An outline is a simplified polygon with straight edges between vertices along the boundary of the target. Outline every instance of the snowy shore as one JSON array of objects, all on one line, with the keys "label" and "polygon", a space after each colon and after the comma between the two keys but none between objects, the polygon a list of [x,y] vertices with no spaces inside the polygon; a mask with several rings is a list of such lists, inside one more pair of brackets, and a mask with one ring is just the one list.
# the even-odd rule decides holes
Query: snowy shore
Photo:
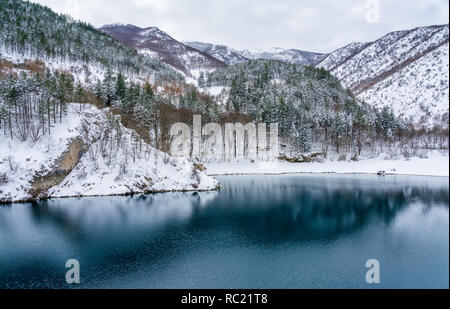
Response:
[{"label": "snowy shore", "polygon": [[429,154],[426,158],[421,158],[415,157],[410,159],[386,160],[382,156],[372,159],[366,159],[358,161],[332,161],[328,160],[323,163],[291,163],[284,161],[277,161],[273,163],[263,162],[252,162],[249,160],[244,160],[225,162],[214,162],[204,164],[207,169],[207,174],[211,176],[228,175],[274,174],[305,173],[325,173],[348,174],[376,174],[380,171],[384,171],[388,175],[410,175],[433,176],[449,177],[449,158],[448,154],[444,154],[434,151]]},{"label": "snowy shore", "polygon": [[54,124],[50,135],[41,136],[37,142],[23,141],[0,134],[0,203],[7,203],[36,200],[53,197],[124,195],[136,193],[183,191],[204,191],[217,189],[219,185],[218,181],[207,175],[187,159],[174,158],[155,149],[139,138],[137,133],[121,125],[120,121],[105,110],[100,110],[92,105],[84,105],[81,109],[79,104],[69,104],[67,114],[61,123]]}]

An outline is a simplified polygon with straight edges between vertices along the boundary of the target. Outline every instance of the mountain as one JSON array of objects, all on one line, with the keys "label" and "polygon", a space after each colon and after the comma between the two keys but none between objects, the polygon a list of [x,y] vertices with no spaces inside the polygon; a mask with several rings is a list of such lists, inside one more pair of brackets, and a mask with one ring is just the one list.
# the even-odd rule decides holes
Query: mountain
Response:
[{"label": "mountain", "polygon": [[191,47],[208,54],[230,65],[246,62],[250,60],[255,60],[262,59],[283,61],[289,63],[305,65],[315,65],[328,56],[328,54],[324,54],[304,51],[295,49],[283,49],[279,48],[265,49],[247,49],[239,50],[228,47],[224,45],[216,45],[208,43],[198,42],[183,42],[187,45],[191,46]]},{"label": "mountain", "polygon": [[208,43],[196,42],[182,42],[189,46],[212,56],[213,57],[222,61],[229,65],[233,65],[235,64],[249,61],[249,59],[243,56],[238,50],[228,47],[224,45],[216,45]]},{"label": "mountain", "polygon": [[101,78],[107,68],[117,71],[121,71],[131,77],[145,79],[150,76],[153,81],[165,79],[166,80],[183,79],[181,75],[163,62],[138,53],[134,49],[123,44],[106,34],[83,22],[75,22],[68,16],[55,13],[48,8],[41,5],[23,1],[15,1],[0,0],[0,58],[13,63],[21,63],[31,60],[42,60],[48,68],[69,71],[81,80],[95,81],[96,78]]},{"label": "mountain", "polygon": [[209,71],[228,66],[225,63],[209,55],[182,43],[176,40],[166,33],[155,27],[142,28],[132,25],[113,24],[102,26],[99,30],[110,35],[119,41],[140,51],[141,53],[150,55],[162,61],[179,70],[189,76],[194,77],[198,77],[201,71]]},{"label": "mountain", "polygon": [[449,97],[449,24],[415,28],[410,30],[392,32],[373,42],[367,43],[353,43],[333,52],[317,66],[328,70],[340,79],[344,86],[350,88],[359,98],[376,107],[391,106],[396,114],[404,118],[412,119],[416,124],[428,126],[439,124],[448,127]]},{"label": "mountain", "polygon": [[[360,154],[365,145],[363,140],[372,140],[386,136],[390,131],[398,133],[399,124],[388,109],[380,112],[368,105],[358,101],[346,89],[342,87],[340,81],[325,69],[293,64],[277,60],[260,59],[230,66],[208,74],[206,84],[208,88],[215,88],[219,87],[223,90],[219,96],[227,111],[246,114],[256,121],[266,123],[278,123],[279,132],[285,146],[281,148],[285,154],[292,153],[315,151],[325,153],[332,148],[338,153],[344,149],[343,144],[347,145],[347,150],[351,149],[351,145],[360,145],[355,150]],[[366,125],[364,119],[377,119]],[[387,124],[382,127],[376,125],[380,123]],[[358,134],[350,134],[352,130]]]},{"label": "mountain", "polygon": [[325,54],[317,53],[293,49],[271,48],[273,49],[245,49],[240,51],[240,54],[247,58],[252,60],[259,59],[267,59],[278,60],[290,63],[305,65],[315,65],[323,60],[323,59],[329,55]]}]

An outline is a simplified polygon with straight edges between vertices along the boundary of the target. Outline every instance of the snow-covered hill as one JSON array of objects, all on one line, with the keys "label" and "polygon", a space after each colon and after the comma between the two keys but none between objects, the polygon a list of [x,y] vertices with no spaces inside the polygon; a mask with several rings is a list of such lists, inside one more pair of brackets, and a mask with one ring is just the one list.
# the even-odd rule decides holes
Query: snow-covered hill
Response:
[{"label": "snow-covered hill", "polygon": [[184,191],[197,191],[217,188],[218,182],[204,173],[201,168],[185,159],[172,157],[157,150],[144,142],[135,131],[123,127],[117,117],[112,115],[107,109],[101,111],[92,105],[69,104],[67,114],[51,131],[51,135],[42,136],[37,142],[26,141],[24,142],[1,135],[0,141],[0,202],[13,202],[50,197],[114,195],[149,192]]},{"label": "snow-covered hill", "polygon": [[[69,16],[56,14],[48,8],[35,3],[23,1],[0,1],[0,61],[4,60],[15,65],[21,65],[26,62],[37,61],[44,63],[46,68],[53,70],[62,70],[70,72],[80,82],[84,84],[95,83],[97,79],[102,80],[105,72],[108,68],[115,72],[124,72],[130,79],[144,81],[149,79],[152,83],[178,80],[182,81],[184,77],[171,67],[161,61],[136,53],[135,49],[125,45],[108,35],[83,22],[74,22]],[[4,70],[9,65],[1,64],[0,71]]]},{"label": "snow-covered hill", "polygon": [[316,53],[312,52],[304,51],[296,49],[291,49],[274,48],[270,49],[244,49],[239,52],[245,57],[252,60],[259,59],[267,59],[278,60],[290,63],[305,65],[315,65],[324,59],[328,55],[326,54]]},{"label": "snow-covered hill", "polygon": [[317,66],[328,69],[341,80],[344,86],[349,88],[361,99],[375,106],[391,106],[398,114],[405,118],[411,118],[418,124],[423,124],[429,126],[437,123],[448,126],[449,74],[449,25],[444,25],[436,26],[422,27],[410,30],[393,32],[386,35],[374,42],[368,43],[357,43],[351,44],[332,53]]},{"label": "snow-covered hill", "polygon": [[250,60],[264,59],[285,61],[283,62],[305,65],[315,65],[323,60],[323,59],[329,55],[305,51],[294,49],[284,49],[280,48],[264,49],[247,49],[239,50],[228,47],[224,45],[216,45],[208,43],[196,42],[185,42],[185,44],[210,55],[230,65],[246,62]]},{"label": "snow-covered hill", "polygon": [[176,40],[166,33],[155,27],[142,28],[132,25],[113,24],[101,27],[100,30],[110,35],[119,41],[138,50],[142,53],[152,56],[166,63],[179,70],[188,76],[197,78],[202,70],[206,72],[227,66],[225,63],[209,55],[182,43]]},{"label": "snow-covered hill", "polygon": [[224,45],[216,45],[208,43],[196,42],[182,42],[191,47],[210,55],[215,58],[220,60],[229,65],[233,65],[235,64],[249,61],[249,59],[243,56],[238,50],[228,47]]}]

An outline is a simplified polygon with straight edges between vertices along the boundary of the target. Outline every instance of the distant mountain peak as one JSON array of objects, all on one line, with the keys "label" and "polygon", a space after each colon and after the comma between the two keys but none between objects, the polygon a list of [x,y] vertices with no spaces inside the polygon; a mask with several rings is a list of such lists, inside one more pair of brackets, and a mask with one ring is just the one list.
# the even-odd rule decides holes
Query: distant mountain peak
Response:
[{"label": "distant mountain peak", "polygon": [[225,45],[219,44],[217,45],[209,43],[197,42],[183,42],[187,45],[193,48],[209,55],[229,65],[245,62],[249,61],[249,59],[245,57],[236,49],[230,48]]},{"label": "distant mountain peak", "polygon": [[189,76],[197,78],[201,71],[207,72],[219,68],[226,67],[225,63],[203,52],[186,45],[178,41],[157,27],[150,27],[142,28],[132,25],[107,25],[100,28],[100,30],[107,33],[115,38],[119,41],[147,54],[151,54],[160,60],[168,64]]},{"label": "distant mountain peak", "polygon": [[170,35],[169,35],[165,32],[156,27],[147,27],[149,28],[145,28],[140,31],[140,35],[145,36],[149,36],[162,35],[170,37]]},{"label": "distant mountain peak", "polygon": [[228,47],[224,45],[216,45],[208,43],[198,42],[185,42],[185,44],[210,55],[230,65],[258,59],[269,59],[278,60],[290,63],[294,63],[304,65],[315,65],[324,59],[328,55],[319,53],[311,52],[295,49],[285,49],[278,47],[263,49],[259,48],[239,50]]},{"label": "distant mountain peak", "polygon": [[400,117],[411,119],[417,124],[428,126],[439,123],[448,126],[448,120],[449,110],[448,106],[449,76],[449,24],[414,28],[410,30],[396,31],[387,34],[375,41],[367,43],[353,43],[337,50],[332,53],[318,65],[330,71],[334,75],[340,79],[344,86],[350,88],[359,98],[376,107],[391,106]]},{"label": "distant mountain peak", "polygon": [[329,55],[320,53],[312,52],[296,49],[285,49],[278,47],[272,47],[274,48],[262,49],[245,49],[240,51],[241,54],[246,57],[253,60],[256,59],[271,59],[276,60],[303,65],[315,65],[321,61]]}]

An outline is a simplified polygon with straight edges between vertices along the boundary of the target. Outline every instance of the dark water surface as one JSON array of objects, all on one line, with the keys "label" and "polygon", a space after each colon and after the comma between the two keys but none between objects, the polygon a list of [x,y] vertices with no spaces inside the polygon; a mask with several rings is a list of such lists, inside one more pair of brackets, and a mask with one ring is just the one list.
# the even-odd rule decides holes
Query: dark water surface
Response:
[{"label": "dark water surface", "polygon": [[[222,190],[218,192],[196,193],[174,193],[125,197],[113,197],[57,199],[32,204],[0,205],[0,288],[71,288],[65,281],[65,264],[68,259],[77,259],[81,266],[81,283],[77,288],[449,288],[449,179],[434,177],[346,175],[284,175],[280,176],[234,176],[218,177],[222,184]],[[367,259],[376,259],[380,262],[381,285],[368,285],[365,280]]]}]

